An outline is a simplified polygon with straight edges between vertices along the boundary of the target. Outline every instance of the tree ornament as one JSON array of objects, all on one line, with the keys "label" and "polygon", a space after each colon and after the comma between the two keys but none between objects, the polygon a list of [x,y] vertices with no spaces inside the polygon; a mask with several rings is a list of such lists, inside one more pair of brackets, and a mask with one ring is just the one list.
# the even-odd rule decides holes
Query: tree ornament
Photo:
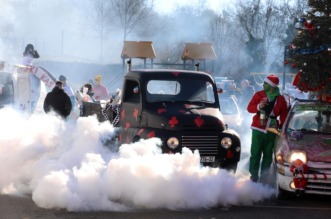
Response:
[{"label": "tree ornament", "polygon": [[299,22],[302,23],[306,22],[305,21],[305,18],[301,18],[303,17],[299,18]]}]

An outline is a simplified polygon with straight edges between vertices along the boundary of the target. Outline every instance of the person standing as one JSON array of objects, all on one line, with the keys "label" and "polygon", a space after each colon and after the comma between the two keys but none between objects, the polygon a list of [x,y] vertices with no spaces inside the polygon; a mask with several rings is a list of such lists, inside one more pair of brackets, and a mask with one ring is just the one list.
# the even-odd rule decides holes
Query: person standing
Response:
[{"label": "person standing", "polygon": [[[121,100],[122,93],[120,89],[119,88],[116,92],[116,95],[112,96],[109,102],[108,101],[105,107],[102,111],[103,114],[106,120],[109,120],[113,126],[114,127],[119,127],[120,114]],[[112,116],[109,116],[110,115]]]},{"label": "person standing", "polygon": [[[254,113],[251,126],[252,131],[251,154],[249,162],[249,171],[251,175],[251,181],[256,182],[260,180],[260,182],[267,182],[269,175],[269,171],[272,161],[273,150],[276,134],[266,131],[270,128],[280,129],[284,123],[286,119],[288,111],[287,104],[284,97],[280,94],[278,86],[279,84],[279,78],[274,75],[269,75],[264,79],[263,90],[255,92],[248,105],[246,110],[250,113]],[[261,167],[259,166],[261,161]],[[261,160],[261,155],[262,157],[262,163]]]},{"label": "person standing", "polygon": [[72,109],[72,106],[71,101],[69,97],[64,91],[63,83],[61,81],[57,81],[55,86],[52,91],[47,94],[43,106],[45,113],[49,113],[49,112],[53,111],[62,117],[66,119],[69,115]]},{"label": "person standing", "polygon": [[93,86],[94,92],[94,97],[96,101],[105,100],[109,100],[109,94],[108,90],[102,83],[102,76],[100,75],[96,75],[95,77],[94,84],[94,88]]},{"label": "person standing", "polygon": [[73,109],[75,105],[76,107],[76,99],[73,89],[69,86],[67,82],[67,78],[63,75],[60,75],[59,77],[59,81],[61,81],[64,87],[64,91],[69,97],[71,101],[73,107],[72,107]]},{"label": "person standing", "polygon": [[27,45],[24,52],[23,53],[22,64],[28,66],[32,66],[33,62],[32,62],[34,58],[38,58],[40,57],[37,51],[38,50],[35,50],[33,45],[31,44],[27,44]]}]

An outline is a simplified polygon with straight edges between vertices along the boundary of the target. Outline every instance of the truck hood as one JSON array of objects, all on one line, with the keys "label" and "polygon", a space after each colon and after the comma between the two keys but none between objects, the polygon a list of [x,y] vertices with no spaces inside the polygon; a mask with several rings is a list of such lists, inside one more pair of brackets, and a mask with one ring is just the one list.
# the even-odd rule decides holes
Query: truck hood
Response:
[{"label": "truck hood", "polygon": [[304,133],[303,136],[304,137],[300,140],[294,140],[290,139],[289,138],[288,143],[290,150],[296,149],[297,150],[302,150],[306,152],[307,158],[308,161],[317,162],[331,162],[331,135],[324,135],[314,134]]},{"label": "truck hood", "polygon": [[155,128],[160,128],[162,123],[166,129],[180,130],[188,128],[200,128],[202,129],[210,127],[217,127],[221,131],[225,130],[223,116],[218,108],[203,106],[199,105],[185,104],[175,105],[177,104],[168,104],[162,106],[151,109],[148,110],[148,127]]}]

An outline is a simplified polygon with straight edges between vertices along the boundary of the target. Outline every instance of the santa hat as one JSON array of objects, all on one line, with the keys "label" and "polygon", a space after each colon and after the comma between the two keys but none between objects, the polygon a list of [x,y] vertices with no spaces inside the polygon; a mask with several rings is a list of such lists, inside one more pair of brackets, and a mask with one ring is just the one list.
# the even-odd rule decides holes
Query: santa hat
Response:
[{"label": "santa hat", "polygon": [[270,75],[268,76],[263,80],[266,82],[271,86],[273,87],[277,87],[279,84],[279,78],[276,76],[274,75]]}]

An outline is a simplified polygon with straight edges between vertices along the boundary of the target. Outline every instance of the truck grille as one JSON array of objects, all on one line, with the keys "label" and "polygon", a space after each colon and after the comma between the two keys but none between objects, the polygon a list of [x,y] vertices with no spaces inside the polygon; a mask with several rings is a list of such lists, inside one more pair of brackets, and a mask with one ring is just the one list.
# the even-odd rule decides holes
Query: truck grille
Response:
[{"label": "truck grille", "polygon": [[217,155],[218,153],[218,136],[212,135],[185,135],[183,136],[182,137],[182,146],[185,147],[186,147],[193,151],[197,149],[199,150],[200,155]]}]

